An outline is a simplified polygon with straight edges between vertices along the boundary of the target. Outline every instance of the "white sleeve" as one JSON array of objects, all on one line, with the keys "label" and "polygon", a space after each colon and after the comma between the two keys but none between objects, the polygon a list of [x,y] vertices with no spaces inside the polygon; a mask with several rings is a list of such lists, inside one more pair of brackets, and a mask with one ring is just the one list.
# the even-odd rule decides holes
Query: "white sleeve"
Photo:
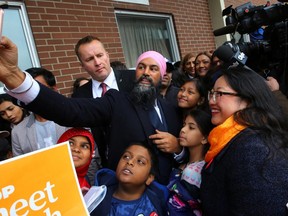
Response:
[{"label": "white sleeve", "polygon": [[25,72],[24,72],[26,76],[25,75],[25,79],[21,85],[14,89],[9,90],[6,86],[4,86],[4,90],[6,93],[19,100],[26,104],[28,104],[34,100],[36,98],[40,91],[40,87],[38,83],[32,77],[29,73]]}]

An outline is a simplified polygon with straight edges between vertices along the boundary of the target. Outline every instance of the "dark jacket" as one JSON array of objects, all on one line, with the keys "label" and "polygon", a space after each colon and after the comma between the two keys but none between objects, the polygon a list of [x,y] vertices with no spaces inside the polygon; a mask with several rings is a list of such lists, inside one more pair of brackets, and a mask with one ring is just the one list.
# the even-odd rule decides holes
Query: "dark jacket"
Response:
[{"label": "dark jacket", "polygon": [[[48,89],[41,85],[40,91],[35,100],[28,104],[27,108],[47,119],[53,120],[59,124],[72,127],[92,127],[107,126],[112,125],[109,127],[108,154],[108,168],[115,170],[122,153],[131,142],[140,141],[147,141],[151,145],[156,146],[148,139],[149,135],[154,134],[155,130],[150,122],[147,108],[134,104],[131,100],[129,94],[112,89],[109,90],[103,97],[94,99],[87,98],[67,98],[59,94]],[[159,98],[159,103],[163,110],[164,115],[168,128],[168,132],[177,137],[181,128],[182,123],[181,112],[173,106],[168,104]],[[168,183],[169,177],[174,161],[173,155],[161,152],[155,147],[159,160],[159,171],[161,178],[159,181],[164,184]]]},{"label": "dark jacket", "polygon": [[281,155],[273,159],[268,157],[269,151],[267,144],[265,144],[259,134],[252,130],[247,128],[234,137],[228,144],[214,159],[211,165],[204,167],[202,171],[202,180],[200,192],[204,215],[223,216],[264,216],[281,216],[288,215],[286,204],[288,201],[288,158]]},{"label": "dark jacket", "polygon": [[[103,167],[107,167],[108,165],[106,151],[107,151],[108,135],[109,128],[105,127],[95,127],[90,129],[93,135],[94,139],[97,144],[98,151],[101,158],[101,164]],[[119,91],[130,92],[133,88],[135,80],[135,70],[114,70],[114,72]],[[71,97],[76,98],[93,98],[92,84],[92,80],[90,80],[90,81],[77,89],[77,91],[71,95]],[[95,160],[94,163],[96,163]]]},{"label": "dark jacket", "polygon": [[[95,181],[95,185],[97,186],[106,185],[107,189],[107,192],[105,197],[103,200],[97,207],[94,211],[92,211],[90,215],[93,216],[108,215],[111,208],[111,202],[113,194],[117,188],[118,184],[118,180],[116,178],[115,172],[111,170],[107,169],[100,169],[96,174]],[[154,181],[147,187],[146,192],[150,200],[159,213],[159,216],[167,216],[167,208],[168,190],[165,186],[160,184],[155,181]]]},{"label": "dark jacket", "polygon": [[[115,70],[114,72],[115,76],[119,91],[121,91],[130,92],[133,88],[135,80],[135,70]],[[89,80],[87,83],[77,89],[76,92],[71,95],[71,97],[76,98],[93,98],[92,85],[92,80]]]}]

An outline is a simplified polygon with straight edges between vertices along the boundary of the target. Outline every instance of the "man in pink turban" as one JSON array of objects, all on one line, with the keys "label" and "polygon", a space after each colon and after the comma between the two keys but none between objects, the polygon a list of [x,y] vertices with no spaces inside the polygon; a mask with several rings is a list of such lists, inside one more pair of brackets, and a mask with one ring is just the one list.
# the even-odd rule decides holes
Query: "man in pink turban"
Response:
[{"label": "man in pink turban", "polygon": [[159,53],[155,51],[148,51],[143,53],[138,57],[136,64],[137,67],[138,65],[143,59],[150,58],[154,60],[154,61],[158,63],[157,64],[159,68],[161,75],[162,79],[163,77],[166,73],[166,61],[164,57]]},{"label": "man in pink turban", "polygon": [[148,51],[141,54],[138,58],[136,64],[136,83],[132,92],[132,97],[135,103],[144,105],[145,106],[149,106],[154,105],[156,101],[155,101],[159,93],[162,78],[166,72],[166,62],[164,57],[159,53],[155,51]]},{"label": "man in pink turban", "polygon": [[[167,184],[172,168],[175,163],[173,157],[173,153],[180,153],[182,149],[177,140],[161,136],[167,133],[171,134],[175,137],[178,136],[181,128],[182,122],[181,112],[175,107],[167,103],[162,99],[157,97],[162,77],[166,71],[166,63],[164,57],[160,54],[154,51],[148,51],[139,56],[136,67],[135,80],[135,85],[131,92],[123,92],[112,89],[108,90],[103,97],[94,99],[86,98],[68,98],[52,91],[36,82],[26,73],[21,71],[17,65],[17,50],[15,45],[5,37],[1,37],[1,41],[0,64],[1,68],[0,73],[0,80],[7,86],[6,91],[11,95],[26,104],[26,108],[50,120],[52,120],[63,126],[76,127],[105,127],[106,131],[107,147],[105,156],[108,162],[107,168],[115,170],[119,160],[123,152],[130,143],[140,141],[152,146],[158,158],[158,170],[156,178],[160,183]],[[156,133],[156,138],[148,138]]]}]

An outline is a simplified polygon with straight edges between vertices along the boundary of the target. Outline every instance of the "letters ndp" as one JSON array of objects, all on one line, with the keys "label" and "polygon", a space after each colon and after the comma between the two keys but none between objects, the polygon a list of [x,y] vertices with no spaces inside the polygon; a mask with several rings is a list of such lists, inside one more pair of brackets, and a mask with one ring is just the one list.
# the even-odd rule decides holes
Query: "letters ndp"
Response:
[{"label": "letters ndp", "polygon": [[80,190],[75,170],[71,156],[68,142],[65,142],[46,149],[37,151],[7,160],[0,163],[0,171],[1,175],[0,182],[0,216],[15,216],[19,215],[24,216],[54,216],[89,215]]}]

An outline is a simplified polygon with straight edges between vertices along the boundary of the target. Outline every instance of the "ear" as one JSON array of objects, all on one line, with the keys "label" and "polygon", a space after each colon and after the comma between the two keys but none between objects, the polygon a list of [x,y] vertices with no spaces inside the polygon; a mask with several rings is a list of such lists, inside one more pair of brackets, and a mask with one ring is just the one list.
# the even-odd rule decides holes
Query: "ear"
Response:
[{"label": "ear", "polygon": [[208,143],[208,141],[207,137],[203,137],[201,141],[201,144],[204,145]]},{"label": "ear", "polygon": [[145,183],[146,183],[147,187],[149,185],[154,181],[155,177],[154,175],[150,174],[149,175]]}]

